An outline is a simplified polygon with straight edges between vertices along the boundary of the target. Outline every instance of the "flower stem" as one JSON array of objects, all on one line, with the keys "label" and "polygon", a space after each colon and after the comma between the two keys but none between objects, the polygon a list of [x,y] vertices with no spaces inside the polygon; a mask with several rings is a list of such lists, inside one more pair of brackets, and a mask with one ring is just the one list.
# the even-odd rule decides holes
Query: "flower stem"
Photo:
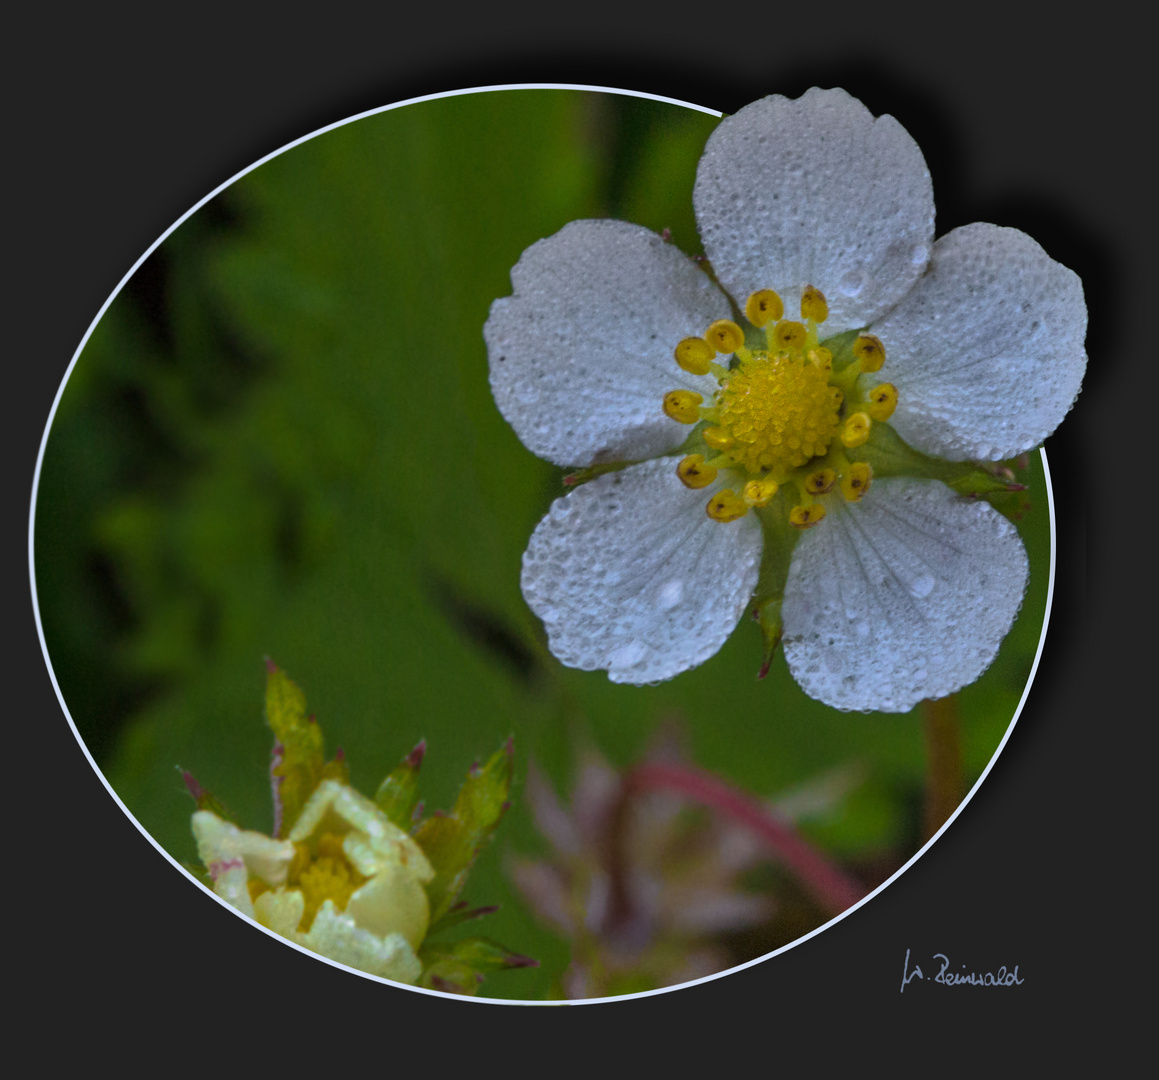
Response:
[{"label": "flower stem", "polygon": [[927,778],[924,817],[924,840],[932,837],[960,804],[964,794],[960,723],[956,694],[922,702],[923,725],[927,755]]},{"label": "flower stem", "polygon": [[670,791],[679,793],[743,825],[759,836],[795,875],[822,906],[838,914],[863,898],[867,891],[861,884],[850,878],[798,835],[792,827],[778,818],[756,799],[708,772],[683,764],[646,762],[633,767],[623,778],[619,794],[609,816],[607,853],[610,884],[609,911],[612,923],[629,911],[625,870],[624,841],[627,808],[633,796],[648,791]]}]

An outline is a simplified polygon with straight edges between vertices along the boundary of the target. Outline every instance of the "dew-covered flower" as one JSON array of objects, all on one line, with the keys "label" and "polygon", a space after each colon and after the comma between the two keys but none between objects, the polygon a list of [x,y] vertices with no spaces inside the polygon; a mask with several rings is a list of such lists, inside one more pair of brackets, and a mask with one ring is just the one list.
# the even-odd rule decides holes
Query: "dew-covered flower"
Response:
[{"label": "dew-covered flower", "polygon": [[759,618],[768,650],[781,639],[790,670],[807,693],[837,708],[900,711],[968,685],[990,665],[1021,604],[1029,569],[1016,528],[984,500],[962,497],[999,485],[979,462],[1000,462],[1034,447],[1052,432],[1074,402],[1085,370],[1086,312],[1080,280],[1021,231],[984,223],[957,228],[935,242],[932,185],[921,151],[896,119],[872,114],[844,91],[813,89],[797,100],[769,96],[723,121],[709,138],[697,172],[693,206],[712,274],[643,227],[612,220],[577,221],[527,249],[512,271],[513,295],[494,302],[485,330],[495,402],[527,447],[550,462],[581,469],[582,486],[556,501],[532,535],[523,563],[522,588],[560,661],[630,684],[665,680],[714,656],[747,609]]},{"label": "dew-covered flower", "polygon": [[328,778],[317,787],[284,840],[242,829],[207,810],[198,810],[191,821],[200,857],[212,879],[215,892],[239,910],[280,935],[323,956],[374,975],[413,984],[423,969],[416,953],[427,931],[430,913],[424,885],[434,878],[434,870],[415,841],[388,819],[375,803],[344,783]]}]

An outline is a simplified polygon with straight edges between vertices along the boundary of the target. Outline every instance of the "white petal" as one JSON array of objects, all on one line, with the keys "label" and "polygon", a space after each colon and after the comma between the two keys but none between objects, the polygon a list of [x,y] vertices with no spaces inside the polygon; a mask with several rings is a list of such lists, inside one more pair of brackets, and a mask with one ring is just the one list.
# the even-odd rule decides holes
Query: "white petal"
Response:
[{"label": "white petal", "polygon": [[281,888],[262,893],[253,901],[254,917],[264,926],[283,936],[296,941],[297,928],[302,919],[305,907],[304,898],[300,889],[288,889]]},{"label": "white petal", "polygon": [[381,871],[353,892],[344,911],[360,927],[382,937],[394,933],[401,934],[415,950],[420,946],[429,926],[429,906],[426,892],[416,878],[400,865],[395,865]]},{"label": "white petal", "polygon": [[987,503],[960,497],[937,481],[889,478],[876,481],[860,503],[833,505],[823,522],[802,537],[792,557],[783,610],[785,655],[792,673],[807,694],[837,708],[905,712],[922,699],[946,696],[977,679],[991,663],[1020,606],[1026,585],[1029,564],[1016,528]]},{"label": "white petal", "polygon": [[421,974],[422,966],[410,945],[401,934],[393,933],[381,938],[357,926],[351,918],[337,911],[332,900],[325,900],[318,912],[308,932],[299,936],[299,944],[335,961],[380,977],[413,984]]},{"label": "white petal", "polygon": [[641,226],[610,220],[582,220],[527,248],[512,271],[513,296],[494,301],[484,332],[490,360],[490,380],[497,406],[525,445],[537,455],[564,466],[639,459],[671,451],[686,438],[687,428],[665,416],[660,405],[665,392],[680,388],[692,389],[709,399],[718,387],[712,376],[695,377],[679,369],[673,357],[674,347],[685,337],[702,335],[714,319],[731,317],[729,302],[706,274],[676,248]]},{"label": "white petal", "polygon": [[724,485],[721,481],[698,491],[686,489],[674,473],[679,459],[666,457],[604,475],[557,500],[533,533],[523,560],[522,588],[529,605],[545,624],[552,653],[564,664],[586,670],[607,669],[612,681],[639,684],[664,680],[705,661],[719,650],[737,623],[756,584],[762,545],[760,526],[752,513],[727,525],[709,519],[705,509],[711,494]]},{"label": "white petal", "polygon": [[783,297],[788,317],[798,318],[801,290],[809,283],[824,292],[831,313],[821,332],[825,336],[867,325],[895,304],[925,269],[933,236],[934,212],[932,185],[920,148],[893,116],[876,118],[846,91],[813,88],[794,101],[777,95],[752,103],[721,123],[709,138],[699,166],[694,192],[694,208],[705,250],[722,285],[742,304],[753,291],[771,287]]},{"label": "white petal", "polygon": [[881,374],[898,387],[899,403],[891,423],[907,442],[921,450],[952,460],[1009,458],[1037,445],[1060,423],[1077,396],[1086,366],[1085,340],[1087,317],[1081,282],[1073,272],[1051,259],[1033,239],[1017,230],[979,223],[956,229],[937,241],[929,271],[891,313],[872,329],[885,345],[887,361]]},{"label": "white petal", "polygon": [[193,814],[191,823],[200,859],[214,880],[215,891],[248,915],[254,913],[248,892],[248,881],[254,877],[273,887],[284,883],[296,850],[289,840],[279,840],[255,831],[243,830],[208,811],[200,810]]}]

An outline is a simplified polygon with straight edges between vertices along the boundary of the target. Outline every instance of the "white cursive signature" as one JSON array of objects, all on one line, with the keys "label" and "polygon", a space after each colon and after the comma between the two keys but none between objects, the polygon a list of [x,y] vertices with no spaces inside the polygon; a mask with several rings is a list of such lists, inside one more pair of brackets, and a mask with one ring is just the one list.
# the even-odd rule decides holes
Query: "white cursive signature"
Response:
[{"label": "white cursive signature", "polygon": [[[950,961],[945,954],[935,953],[933,959],[941,962],[940,970],[934,975],[931,981],[950,986],[964,985],[981,986],[1009,986],[1020,985],[1026,980],[1018,975],[1018,964],[1009,972],[1004,964],[995,972],[949,972]],[[903,968],[903,977],[900,989],[903,993],[907,985],[915,978],[925,981],[925,976],[917,962],[910,968],[910,949],[907,948]]]}]

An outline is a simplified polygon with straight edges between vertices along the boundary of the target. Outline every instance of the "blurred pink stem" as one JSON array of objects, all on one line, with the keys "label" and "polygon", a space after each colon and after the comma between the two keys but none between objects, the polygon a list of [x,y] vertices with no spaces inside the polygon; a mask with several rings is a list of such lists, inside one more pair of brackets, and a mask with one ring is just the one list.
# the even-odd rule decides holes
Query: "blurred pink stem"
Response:
[{"label": "blurred pink stem", "polygon": [[628,802],[633,795],[646,791],[674,791],[704,805],[745,826],[762,838],[773,851],[822,905],[835,913],[845,910],[866,896],[866,889],[846,875],[800,837],[793,828],[773,815],[757,800],[708,772],[684,765],[646,761],[634,767],[625,776],[611,822],[611,878],[614,906],[626,911],[627,899],[622,869],[623,819]]}]

